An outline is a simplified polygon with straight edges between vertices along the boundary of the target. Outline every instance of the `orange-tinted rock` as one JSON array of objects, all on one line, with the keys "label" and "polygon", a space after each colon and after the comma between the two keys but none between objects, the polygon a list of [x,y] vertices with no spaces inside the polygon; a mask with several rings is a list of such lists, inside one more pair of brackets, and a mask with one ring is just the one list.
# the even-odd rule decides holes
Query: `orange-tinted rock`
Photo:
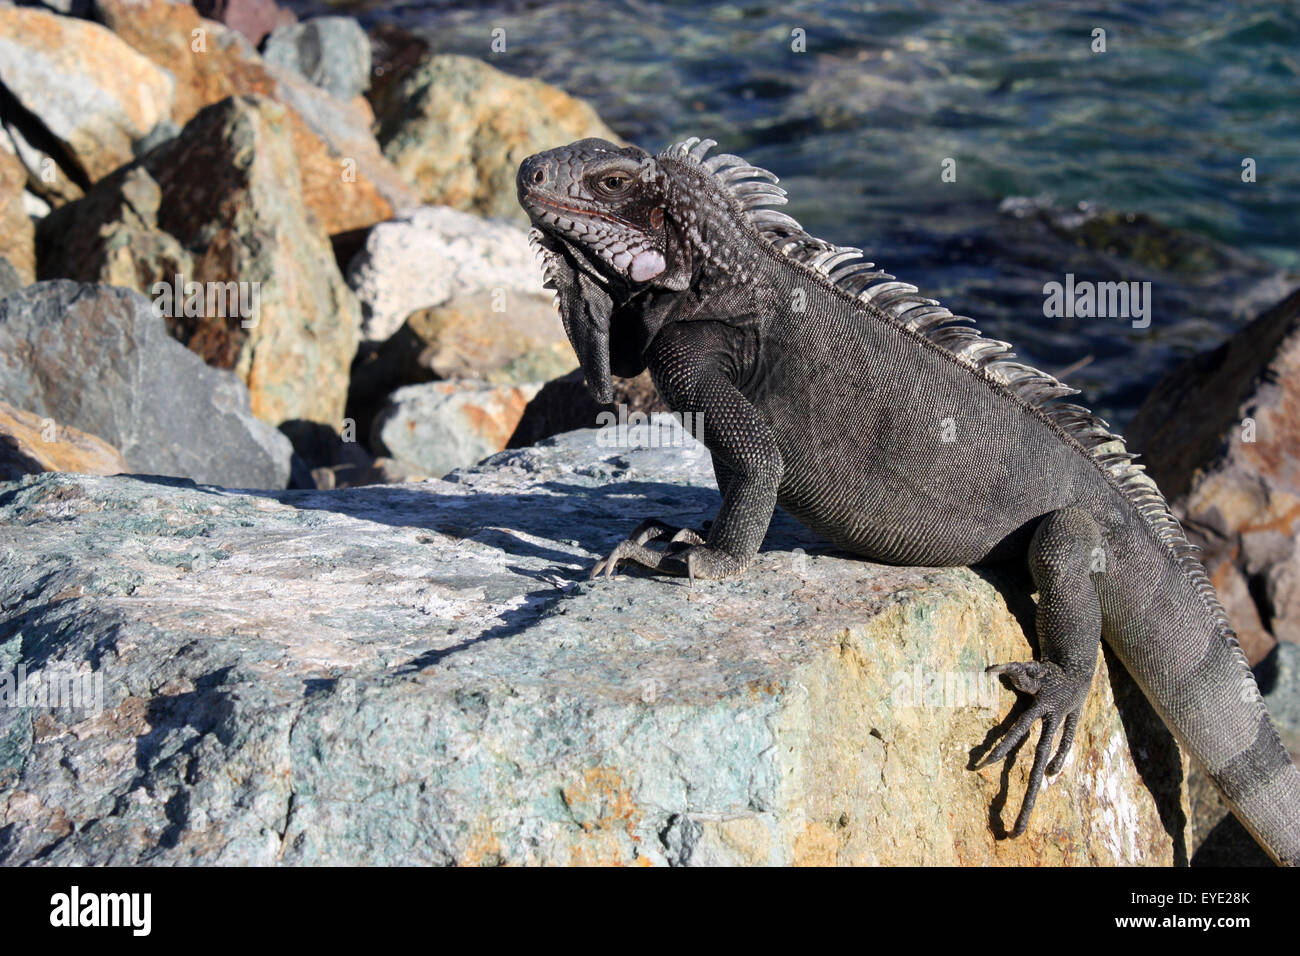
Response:
[{"label": "orange-tinted rock", "polygon": [[1300,640],[1300,301],[1300,289],[1216,349],[1193,357],[1157,385],[1128,429],[1131,447],[1143,453],[1150,472],[1185,521],[1189,537],[1206,549],[1202,557],[1252,663],[1264,657],[1276,640]]},{"label": "orange-tinted rock", "polygon": [[202,19],[193,6],[161,0],[97,0],[97,14],[106,26],[137,51],[172,74],[177,81],[173,120],[184,125],[203,107],[233,95],[258,93],[271,96],[276,83],[264,68],[256,52],[242,35],[215,22]]},{"label": "orange-tinted rock", "polygon": [[[363,162],[354,155],[343,155],[335,146],[318,136],[296,112],[289,108],[286,117],[300,171],[303,202],[318,219],[329,236],[366,228],[392,217],[394,208],[367,172],[375,167]],[[379,160],[383,161],[372,141],[369,148]]]},{"label": "orange-tinted rock", "polygon": [[65,17],[30,8],[0,8],[0,80],[24,108],[36,116],[90,181],[96,181],[133,158],[133,146],[147,136],[160,122],[171,120],[174,97],[174,79],[104,26],[84,20]]},{"label": "orange-tinted rock", "polygon": [[[245,36],[219,23],[202,19],[192,6],[157,0],[99,0],[102,19],[131,46],[178,77],[175,122],[185,124],[202,108],[234,95],[260,94],[294,107],[286,116],[299,166],[303,200],[330,235],[366,228],[393,215],[392,198],[407,202],[414,200],[381,154],[368,128],[372,117],[363,98],[360,105],[336,102],[321,91],[299,92],[297,87],[310,85],[269,70]],[[326,119],[335,113],[348,117],[348,122],[329,124]],[[347,136],[336,135],[337,127],[347,128]]]},{"label": "orange-tinted rock", "polygon": [[34,227],[23,205],[23,194],[27,181],[27,171],[17,157],[0,150],[0,260],[7,262],[14,271],[14,279],[22,285],[35,281]]},{"label": "orange-tinted rock", "polygon": [[0,402],[0,480],[12,480],[23,475],[50,471],[105,475],[124,473],[129,470],[122,455],[115,447],[95,436]]},{"label": "orange-tinted rock", "polygon": [[[334,196],[334,202],[344,198],[350,206],[363,210],[376,194],[384,200],[385,206],[374,205],[375,212],[363,224],[368,226],[399,211],[418,205],[418,195],[383,154],[371,130],[375,118],[364,97],[355,97],[345,104],[288,69],[268,67],[277,81],[275,97],[291,108],[311,131],[323,140],[329,151],[329,174],[337,177],[345,169],[348,177],[342,181],[353,188],[344,197]],[[354,220],[365,220],[366,213],[352,214]],[[378,215],[381,209],[389,210],[383,215]]]}]

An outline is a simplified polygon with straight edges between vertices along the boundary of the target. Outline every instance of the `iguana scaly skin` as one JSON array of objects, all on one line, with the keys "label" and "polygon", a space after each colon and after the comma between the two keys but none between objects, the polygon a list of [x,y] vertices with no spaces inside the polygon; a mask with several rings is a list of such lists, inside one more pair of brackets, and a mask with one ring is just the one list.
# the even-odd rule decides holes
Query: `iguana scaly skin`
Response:
[{"label": "iguana scaly skin", "polygon": [[742,572],[757,553],[777,503],[833,543],[871,559],[908,565],[953,566],[1024,559],[1038,589],[1039,660],[995,667],[1033,703],[986,757],[985,764],[1001,759],[1043,723],[1015,833],[1023,833],[1045,773],[1060,771],[1094,674],[1099,640],[1107,641],[1187,750],[1204,767],[1254,837],[1278,862],[1300,863],[1300,777],[1266,711],[1252,674],[1207,577],[1160,493],[1105,423],[1080,406],[1059,401],[1077,391],[1015,360],[1008,344],[983,337],[963,319],[845,249],[810,236],[793,219],[768,207],[785,201],[774,176],[730,154],[705,158],[714,141],[689,139],[655,156],[589,138],[527,158],[518,173],[518,191],[568,334],[596,400],[611,401],[611,374],[631,377],[646,367],[673,410],[700,414],[723,502],[706,535],[649,520],[596,566],[592,576],[628,560],[669,573],[712,579]]}]

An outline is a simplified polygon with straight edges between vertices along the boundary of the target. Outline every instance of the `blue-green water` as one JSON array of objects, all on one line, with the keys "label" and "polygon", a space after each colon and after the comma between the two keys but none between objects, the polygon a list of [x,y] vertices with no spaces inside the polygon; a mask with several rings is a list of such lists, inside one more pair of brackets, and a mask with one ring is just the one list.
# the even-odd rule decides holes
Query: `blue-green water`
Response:
[{"label": "blue-green water", "polygon": [[[880,3],[820,2],[618,3],[513,3],[466,8],[440,3],[364,6],[353,11],[368,24],[387,19],[422,34],[437,50],[478,56],[511,73],[540,77],[592,102],[618,133],[650,149],[689,135],[707,136],[780,175],[793,213],[809,230],[839,243],[861,246],[876,261],[1017,346],[1023,357],[1052,371],[1086,361],[1070,379],[1098,409],[1124,422],[1157,376],[1190,351],[1216,343],[1282,290],[1300,265],[1300,10],[1293,5],[1197,0],[1181,3],[950,2]],[[1083,202],[1126,213],[1144,213],[1179,232],[1152,255],[1103,236],[1086,254],[1068,229],[1028,226],[998,208],[1009,197],[1029,197],[1060,214]],[[1071,271],[1093,280],[1152,279],[1152,327],[1136,330],[1115,319],[1048,319],[1042,313],[1042,285]],[[505,29],[506,51],[491,52],[495,28]],[[956,182],[941,181],[944,159],[955,160]],[[1255,161],[1256,182],[1242,182],[1245,158]],[[1105,52],[1093,52],[1095,29],[1105,30]],[[804,31],[806,51],[792,50],[794,29]]]}]

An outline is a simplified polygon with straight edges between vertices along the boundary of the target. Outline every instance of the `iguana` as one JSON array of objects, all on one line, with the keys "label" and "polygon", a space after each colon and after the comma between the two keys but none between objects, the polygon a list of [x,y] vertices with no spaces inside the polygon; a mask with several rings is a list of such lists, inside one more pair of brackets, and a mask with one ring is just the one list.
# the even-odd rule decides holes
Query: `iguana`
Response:
[{"label": "iguana", "polygon": [[1036,615],[1039,659],[991,667],[1033,701],[981,764],[999,762],[1042,722],[1026,793],[1012,833],[1024,833],[1045,774],[1058,774],[1070,749],[1104,638],[1189,753],[1203,766],[1255,839],[1280,863],[1300,863],[1300,774],[1284,748],[1213,587],[1162,495],[1103,420],[1063,398],[1078,391],[1016,360],[1008,344],[981,336],[971,323],[862,259],[861,251],[816,239],[775,206],[786,201],[774,175],[730,154],[707,156],[715,141],[691,138],[652,155],[591,138],[530,156],[520,166],[516,187],[565,327],[596,401],[611,401],[611,375],[632,376],[646,368],[672,410],[699,414],[723,501],[706,534],[653,520],[642,524],[591,571],[608,575],[624,560],[693,579],[742,573],[758,551],[777,504],[832,543],[869,559],[899,564],[947,567],[1024,560],[1039,594]]}]

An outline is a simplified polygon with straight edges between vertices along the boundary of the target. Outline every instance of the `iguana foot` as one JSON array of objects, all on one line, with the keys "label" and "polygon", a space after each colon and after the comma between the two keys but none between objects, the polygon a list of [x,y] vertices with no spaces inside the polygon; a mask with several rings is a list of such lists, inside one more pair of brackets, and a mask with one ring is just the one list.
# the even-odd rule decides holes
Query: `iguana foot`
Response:
[{"label": "iguana foot", "polygon": [[[1083,693],[1058,665],[1052,662],[1029,661],[990,666],[986,672],[1005,676],[1016,690],[1031,695],[1034,701],[976,768],[981,769],[999,761],[1028,737],[1034,723],[1041,718],[1043,726],[1036,749],[1026,794],[1011,836],[1018,836],[1024,833],[1045,775],[1056,775],[1063,765],[1074,739],[1080,712],[1087,688],[1085,683]],[[1061,742],[1054,757],[1048,760],[1058,728],[1062,730]]]},{"label": "iguana foot", "polygon": [[684,546],[704,544],[704,538],[693,529],[671,526],[657,519],[648,519],[637,526],[628,538],[621,542],[604,558],[596,563],[588,577],[593,580],[603,572],[607,578],[612,575],[621,561],[630,560],[647,567],[657,570],[670,553],[669,549],[657,550],[645,546],[650,542],[666,541],[669,545],[679,543]]},{"label": "iguana foot", "polygon": [[[650,519],[637,526],[633,533],[593,567],[588,579],[594,579],[602,573],[608,578],[613,574],[621,561],[631,561],[656,571],[688,578],[693,583],[696,578],[709,579],[724,577],[743,570],[741,562],[730,554],[707,546],[702,535],[691,528],[677,528],[656,519]],[[652,542],[666,542],[666,547],[661,550],[646,546]]]}]

